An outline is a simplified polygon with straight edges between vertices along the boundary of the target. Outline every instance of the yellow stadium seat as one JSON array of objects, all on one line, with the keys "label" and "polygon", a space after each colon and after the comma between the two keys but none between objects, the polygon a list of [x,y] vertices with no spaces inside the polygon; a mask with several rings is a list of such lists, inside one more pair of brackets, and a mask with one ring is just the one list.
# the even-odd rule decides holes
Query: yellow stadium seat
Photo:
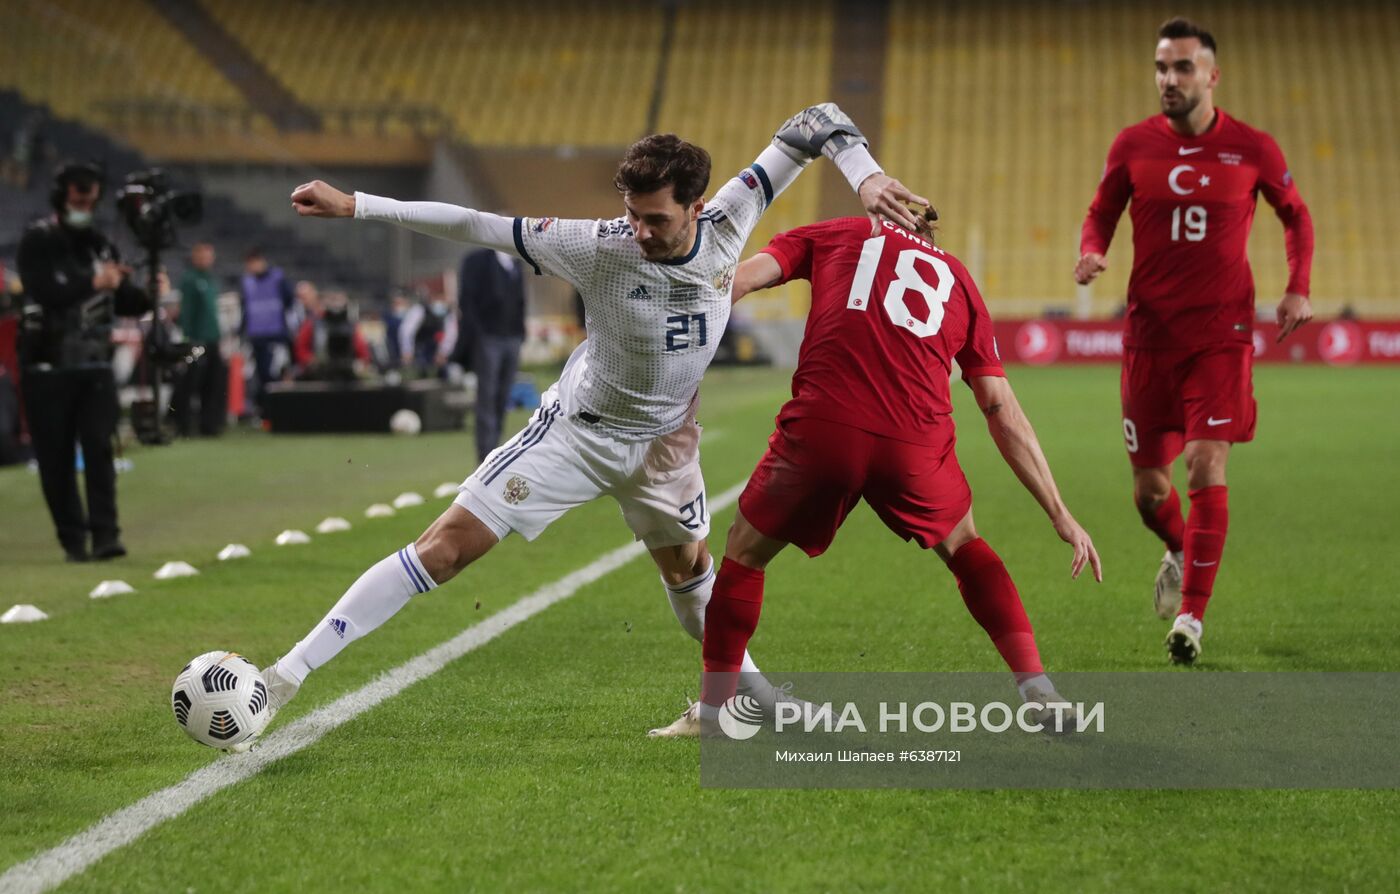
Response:
[{"label": "yellow stadium seat", "polygon": [[191,120],[215,117],[226,111],[246,113],[248,107],[242,95],[175,29],[147,3],[112,0],[45,0],[45,2],[0,2],[0,84],[16,88],[28,98],[49,105],[58,116],[86,121],[98,127],[121,127],[135,115],[172,115]]}]

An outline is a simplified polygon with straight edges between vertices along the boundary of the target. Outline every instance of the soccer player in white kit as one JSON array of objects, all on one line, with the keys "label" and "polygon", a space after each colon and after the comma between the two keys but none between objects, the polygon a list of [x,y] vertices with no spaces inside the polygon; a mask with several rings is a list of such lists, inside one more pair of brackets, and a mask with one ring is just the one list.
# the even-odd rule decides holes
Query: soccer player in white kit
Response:
[{"label": "soccer player in white kit", "polygon": [[[728,321],[732,278],[742,249],[761,214],[810,162],[824,153],[839,166],[871,216],[913,228],[917,220],[903,203],[929,204],[880,171],[856,125],[834,104],[811,106],[787,121],[755,161],[704,202],[710,167],[708,152],[673,135],[652,135],[629,147],[615,179],[627,213],[612,221],[506,217],[436,202],[402,202],[363,193],[348,195],[318,180],[300,186],[290,196],[298,215],[385,221],[425,234],[514,253],[535,269],[569,281],[584,298],[588,338],[577,348],[526,428],[490,454],[465,482],[453,504],[417,539],[367,570],[313,629],[287,654],[263,671],[273,710],[293,696],[306,676],[409,602],[455,576],[513,531],[532,541],[566,511],[607,493],[620,504],[624,520],[655,560],[674,611],[685,631],[699,642],[716,569],[706,546],[710,520],[699,462],[698,387]],[[763,702],[777,697],[746,653],[741,680]],[[684,734],[685,718],[652,734]]]}]

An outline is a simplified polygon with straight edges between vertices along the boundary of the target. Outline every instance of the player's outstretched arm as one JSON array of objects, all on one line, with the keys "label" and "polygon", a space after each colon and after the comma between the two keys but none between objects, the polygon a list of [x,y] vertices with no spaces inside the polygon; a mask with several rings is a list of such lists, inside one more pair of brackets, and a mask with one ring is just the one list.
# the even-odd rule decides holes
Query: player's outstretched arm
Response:
[{"label": "player's outstretched arm", "polygon": [[291,194],[292,207],[301,217],[352,218],[388,222],[425,235],[452,241],[469,243],[517,254],[513,232],[513,219],[450,204],[433,202],[404,202],[360,192],[348,194],[320,180],[315,180],[297,187]]},{"label": "player's outstretched arm", "polygon": [[731,297],[732,303],[736,303],[748,294],[777,284],[782,279],[782,270],[780,264],[770,253],[761,252],[739,264],[734,278]]},{"label": "player's outstretched arm", "polygon": [[987,418],[990,433],[1004,459],[1027,489],[1044,509],[1061,539],[1073,547],[1072,577],[1077,578],[1087,563],[1091,566],[1096,580],[1102,581],[1101,562],[1090,537],[1072,516],[1061,498],[1046,459],[1030,422],[1020,406],[1008,381],[1001,376],[975,376],[969,382],[978,405]]},{"label": "player's outstretched arm", "polygon": [[773,139],[773,146],[794,164],[789,181],[810,161],[824,154],[834,162],[860,198],[875,228],[883,218],[911,231],[920,227],[920,218],[908,209],[907,202],[930,208],[929,200],[913,193],[897,180],[885,174],[868,150],[868,142],[854,122],[836,104],[827,102],[811,106],[794,115],[779,128]]}]

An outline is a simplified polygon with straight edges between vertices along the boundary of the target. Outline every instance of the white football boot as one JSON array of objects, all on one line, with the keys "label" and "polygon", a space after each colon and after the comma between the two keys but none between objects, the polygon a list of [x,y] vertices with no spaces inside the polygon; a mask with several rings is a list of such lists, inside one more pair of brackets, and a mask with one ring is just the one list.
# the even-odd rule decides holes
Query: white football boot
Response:
[{"label": "white football boot", "polygon": [[[757,682],[748,682],[738,687],[738,692],[749,695],[757,700],[764,716],[770,719],[776,715],[776,706],[780,701],[800,705],[801,717],[806,718],[816,708],[812,704],[791,694],[792,683],[786,683],[780,686],[772,686],[761,676],[757,676]],[[698,715],[698,701],[688,701],[688,708],[668,726],[649,730],[647,736],[652,737],[698,737],[707,734]]]},{"label": "white football boot", "polygon": [[1172,663],[1190,665],[1199,657],[1201,650],[1202,622],[1189,613],[1182,613],[1177,616],[1165,642]]},{"label": "white football boot", "polygon": [[1164,555],[1155,580],[1154,607],[1158,617],[1164,620],[1170,619],[1180,612],[1182,601],[1183,567],[1183,555],[1169,550]]},{"label": "white football boot", "polygon": [[224,749],[228,753],[244,753],[250,750],[256,741],[271,722],[278,710],[295,696],[300,686],[292,679],[279,673],[275,662],[262,670],[261,675],[268,694],[267,711],[267,721],[263,726],[263,730],[237,745]]},{"label": "white football boot", "polygon": [[[1023,697],[1024,702],[1038,704],[1042,707],[1031,714],[1031,719],[1043,727],[1043,732],[1052,735],[1061,735],[1075,732],[1078,726],[1078,716],[1070,701],[1062,696],[1052,688],[1048,689],[1037,686],[1028,686]],[[1057,716],[1061,718],[1057,727]]]},{"label": "white football boot", "polygon": [[701,726],[698,714],[699,701],[689,702],[686,710],[674,721],[665,727],[655,728],[648,731],[648,737],[663,738],[700,737],[701,731]]}]

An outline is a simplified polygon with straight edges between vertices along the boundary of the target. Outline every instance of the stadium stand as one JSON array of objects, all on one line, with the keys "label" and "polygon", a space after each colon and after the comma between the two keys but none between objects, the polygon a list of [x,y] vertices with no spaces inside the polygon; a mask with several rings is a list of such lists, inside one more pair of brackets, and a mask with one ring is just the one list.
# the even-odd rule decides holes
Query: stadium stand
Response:
[{"label": "stadium stand", "polygon": [[[935,200],[943,217],[941,240],[968,262],[1001,314],[1113,313],[1126,292],[1131,228],[1125,215],[1106,276],[1081,295],[1070,279],[1082,218],[1115,132],[1156,111],[1150,52],[1160,8],[1103,0],[1056,4],[1017,0],[989,5],[890,0],[884,44],[863,46],[838,24],[842,0],[766,3],[759,23],[751,6],[731,0],[669,4],[652,0],[547,0],[520,7],[442,0],[400,5],[364,0],[196,0],[209,19],[318,118],[324,130],[309,137],[371,147],[370,137],[427,136],[479,149],[468,169],[497,178],[498,207],[608,215],[616,210],[604,172],[620,148],[648,129],[674,130],[712,150],[716,186],[749,161],[781,119],[806,103],[842,92],[841,60],[884,54],[877,153],[892,173]],[[1375,197],[1377,188],[1400,180],[1400,65],[1390,48],[1400,42],[1400,16],[1377,0],[1234,2],[1209,6],[1190,0],[1179,10],[1212,26],[1222,44],[1220,106],[1278,137],[1313,213],[1317,232],[1314,291],[1320,315],[1349,307],[1363,315],[1394,313],[1400,224]],[[182,120],[225,120],[242,130],[272,133],[273,124],[148,0],[18,0],[0,5],[0,86],[113,137],[129,136],[136,121],[148,156],[179,143]],[[804,177],[760,224],[751,251],[775,232],[819,218],[837,186],[815,172]],[[1261,207],[1250,250],[1263,306],[1280,292],[1285,278],[1282,238],[1268,207]],[[747,305],[758,316],[796,317],[806,309],[802,290],[788,290]],[[424,166],[433,153],[431,140],[405,147],[395,164]],[[253,154],[247,162],[313,167],[295,152]],[[560,185],[581,171],[588,183],[562,192]],[[366,151],[387,165],[387,143]],[[236,166],[240,143],[217,161]],[[369,156],[314,164],[371,164]],[[4,117],[0,130],[14,134],[20,119]]]},{"label": "stadium stand", "polygon": [[129,121],[158,119],[169,129],[184,119],[207,119],[212,115],[248,129],[270,130],[268,119],[252,111],[240,93],[148,3],[106,0],[14,0],[0,4],[0,86],[16,89],[31,100],[49,106],[57,116],[81,121],[106,129],[121,129]]},{"label": "stadium stand", "polygon": [[[1153,35],[1164,14],[1159,7],[1103,2],[1048,4],[1018,0],[994,5],[921,3],[916,0],[893,0],[886,61],[884,141],[886,165],[935,200],[943,216],[942,241],[972,265],[996,311],[1031,313],[1076,305],[1070,272],[1077,254],[1079,228],[1115,132],[1157,111],[1152,72]],[[1400,39],[1400,21],[1386,5],[1372,2],[1284,3],[1184,4],[1180,14],[1199,16],[1219,40],[1222,80],[1216,95],[1220,107],[1277,137],[1312,212],[1318,237],[1312,289],[1318,314],[1334,314],[1346,305],[1362,313],[1394,313],[1395,282],[1400,281],[1400,257],[1392,248],[1400,234],[1395,216],[1372,199],[1375,187],[1400,181],[1400,71],[1393,49]],[[1281,228],[1262,200],[1249,250],[1262,306],[1272,306],[1287,280]],[[1092,309],[1097,316],[1112,312],[1123,300],[1129,268],[1131,228],[1125,215],[1104,278],[1094,286]]]},{"label": "stadium stand", "polygon": [[[782,121],[803,107],[829,98],[833,34],[832,3],[824,2],[773,4],[764,8],[762,27],[757,27],[753,5],[725,0],[703,4],[687,4],[679,7],[673,45],[665,72],[664,95],[657,124],[659,131],[673,131],[709,149],[713,159],[712,191],[753,160]],[[817,220],[822,181],[814,169],[805,174],[764,216],[749,243],[750,251],[763,246],[775,233]],[[804,289],[783,289],[779,294],[757,294],[745,303],[746,311],[756,317],[805,315],[809,295]]]},{"label": "stadium stand", "polygon": [[[344,113],[352,132],[371,125],[348,110],[402,106],[420,109],[427,126],[439,126],[429,110],[438,112],[457,135],[479,146],[613,146],[626,144],[643,132],[660,54],[662,17],[661,5],[643,0],[585,0],[536,2],[527,5],[477,4],[437,0],[412,4],[412,15],[401,6],[369,0],[285,3],[280,0],[202,0],[209,12],[302,101],[333,120]],[[399,120],[392,126],[412,129],[414,122]],[[307,34],[315,35],[313,51],[307,52]]]},{"label": "stadium stand", "polygon": [[[237,270],[243,250],[254,244],[263,245],[290,276],[310,278],[327,285],[337,285],[362,295],[386,295],[389,285],[383,269],[367,269],[333,253],[326,246],[300,238],[291,222],[273,224],[261,215],[239,207],[227,196],[205,193],[202,223],[180,229],[182,246],[208,239],[222,252],[220,270]],[[43,135],[55,158],[79,158],[99,160],[106,166],[108,199],[99,206],[99,221],[133,260],[137,256],[125,225],[118,221],[111,197],[129,173],[150,167],[150,160],[83,125],[48,116],[48,110],[32,105],[13,92],[0,90],[0,121],[21,121],[36,115],[44,117]],[[45,164],[27,188],[6,180],[0,180],[0,206],[6,210],[0,217],[0,258],[12,259],[24,227],[35,217],[49,213],[50,164]],[[166,256],[172,269],[178,271],[184,261],[184,248],[173,250]],[[175,181],[183,187],[198,185],[187,175]]]}]

